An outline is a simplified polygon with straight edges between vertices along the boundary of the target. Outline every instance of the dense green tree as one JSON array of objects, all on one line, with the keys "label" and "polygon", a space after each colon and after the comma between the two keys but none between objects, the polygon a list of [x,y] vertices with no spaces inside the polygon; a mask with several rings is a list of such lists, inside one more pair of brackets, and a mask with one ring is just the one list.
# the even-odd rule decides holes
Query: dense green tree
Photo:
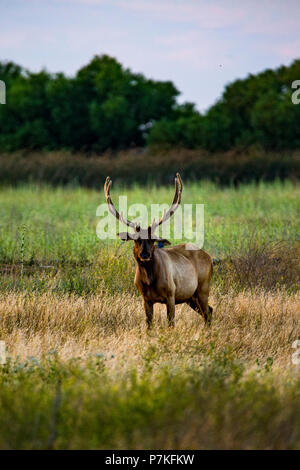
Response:
[{"label": "dense green tree", "polygon": [[281,67],[275,70],[267,70],[255,76],[250,74],[245,80],[237,80],[226,86],[222,98],[201,117],[195,117],[195,110],[190,108],[183,119],[177,117],[171,120],[164,120],[156,123],[151,130],[148,139],[148,144],[152,146],[184,146],[189,148],[203,147],[211,151],[221,151],[236,147],[244,147],[257,144],[267,149],[291,149],[300,147],[300,105],[293,104],[291,98],[292,90],[291,86],[294,80],[300,79],[300,61],[296,60],[288,67]]},{"label": "dense green tree", "polygon": [[52,79],[47,91],[50,110],[50,118],[53,137],[53,141],[55,148],[65,148],[73,150],[89,150],[96,138],[89,124],[89,103],[86,99],[86,93],[85,89],[77,79],[71,79],[67,78],[62,74],[58,74]]},{"label": "dense green tree", "polygon": [[204,146],[203,125],[203,117],[195,109],[194,104],[186,103],[184,105],[178,106],[174,109],[174,115],[173,119],[162,119],[156,123],[151,130],[147,139],[148,145],[155,147],[170,147],[193,148],[202,147]]},{"label": "dense green tree", "polygon": [[63,148],[72,150],[95,151],[115,150],[144,145],[166,147],[206,148],[210,151],[223,151],[235,147],[243,147],[257,144],[267,149],[292,149],[300,146],[300,106],[292,103],[292,82],[300,79],[300,60],[296,60],[288,67],[282,66],[275,70],[267,70],[257,75],[250,75],[243,80],[237,80],[227,85],[220,100],[202,116],[192,103],[178,104],[177,99],[179,92],[172,83],[150,80],[125,68],[114,58],[104,55],[96,56],[73,77],[67,77],[63,74],[50,74],[44,70],[38,73],[32,73],[11,62],[0,63],[0,80],[5,80],[7,91],[7,105],[0,105],[0,150],[14,150],[22,148],[37,149],[58,149]]},{"label": "dense green tree", "polygon": [[10,150],[22,148],[47,148],[51,143],[51,139],[50,116],[47,93],[47,89],[50,79],[50,75],[43,71],[35,74],[27,72],[18,76],[14,79],[9,80],[7,90],[7,96],[6,105],[1,106],[0,123],[1,132],[0,137],[0,146]]},{"label": "dense green tree", "polygon": [[283,94],[277,94],[271,91],[263,95],[255,104],[250,115],[253,130],[252,141],[260,144],[264,147],[270,149],[275,149],[300,148],[300,105],[293,105],[291,98],[291,94],[289,91]]},{"label": "dense green tree", "polygon": [[95,144],[96,150],[103,150],[107,148],[125,148],[131,146],[140,146],[144,144],[144,132],[153,122],[173,115],[173,109],[176,104],[176,97],[179,93],[171,82],[157,82],[145,79],[141,74],[134,74],[124,69],[117,61],[106,56],[101,57],[95,57],[90,65],[78,72],[78,77],[82,80],[86,80],[95,91],[89,107],[89,112],[91,127],[97,137]]},{"label": "dense green tree", "polygon": [[179,93],[172,83],[149,80],[140,74],[135,74],[124,68],[114,59],[105,55],[94,57],[88,65],[80,69],[75,77],[67,78],[63,74],[51,75],[44,71],[34,74],[24,71],[18,66],[12,63],[0,63],[0,76],[8,85],[8,93],[7,105],[0,107],[0,145],[2,149],[13,150],[20,148],[43,148],[47,149],[64,148],[73,150],[102,151],[108,149],[118,149],[145,145],[145,132],[154,122],[164,118],[170,118],[176,105],[176,98]]},{"label": "dense green tree", "polygon": [[0,79],[4,81],[5,82],[7,87],[14,81],[20,77],[21,75],[25,73],[25,72],[22,68],[22,67],[12,62],[0,62]]}]

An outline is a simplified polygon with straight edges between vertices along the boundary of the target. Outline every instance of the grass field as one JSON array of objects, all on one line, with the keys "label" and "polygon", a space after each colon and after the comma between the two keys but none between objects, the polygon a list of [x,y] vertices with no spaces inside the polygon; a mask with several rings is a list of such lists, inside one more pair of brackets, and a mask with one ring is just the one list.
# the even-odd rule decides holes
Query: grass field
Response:
[{"label": "grass field", "polygon": [[[155,327],[148,333],[140,300],[133,285],[134,265],[131,243],[100,241],[96,235],[96,207],[105,200],[101,187],[99,191],[78,188],[57,188],[30,186],[0,189],[0,258],[1,268],[0,303],[0,339],[6,342],[8,358],[6,365],[0,367],[0,448],[52,449],[131,448],[181,449],[198,448],[239,448],[300,449],[300,367],[291,363],[293,341],[300,339],[299,278],[299,187],[289,182],[221,189],[210,183],[185,185],[182,203],[205,203],[205,250],[223,262],[215,268],[210,301],[215,311],[212,327],[205,330],[202,318],[185,305],[176,307],[176,328],[168,330],[164,306],[155,306]],[[171,203],[174,188],[134,187],[129,190],[116,187],[111,191],[115,202],[120,194],[128,194],[128,203]]]}]

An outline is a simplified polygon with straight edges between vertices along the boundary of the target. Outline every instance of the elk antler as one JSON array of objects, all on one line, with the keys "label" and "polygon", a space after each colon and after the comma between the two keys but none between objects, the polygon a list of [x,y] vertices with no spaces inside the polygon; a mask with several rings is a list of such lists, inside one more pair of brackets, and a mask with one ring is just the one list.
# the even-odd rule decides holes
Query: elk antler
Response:
[{"label": "elk antler", "polygon": [[110,194],[110,190],[112,183],[112,179],[108,176],[106,179],[104,186],[104,191],[107,204],[108,204],[108,208],[112,215],[114,215],[116,218],[129,227],[133,228],[136,231],[140,230],[139,229],[139,225],[128,220],[124,217],[123,218],[123,214],[118,212],[115,207],[111,199]]},{"label": "elk antler", "polygon": [[151,229],[152,233],[154,232],[156,228],[171,217],[174,213],[178,207],[181,201],[181,196],[183,188],[183,184],[180,176],[179,173],[176,173],[175,180],[175,193],[173,201],[171,206],[168,211],[164,211],[164,213],[160,220],[157,222],[154,220],[151,225]]}]

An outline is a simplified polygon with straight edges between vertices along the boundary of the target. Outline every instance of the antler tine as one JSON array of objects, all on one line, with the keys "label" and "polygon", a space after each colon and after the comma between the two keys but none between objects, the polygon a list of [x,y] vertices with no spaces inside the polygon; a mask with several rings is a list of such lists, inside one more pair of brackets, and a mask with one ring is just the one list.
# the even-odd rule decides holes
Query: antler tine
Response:
[{"label": "antler tine", "polygon": [[174,180],[175,186],[175,192],[172,204],[168,211],[164,211],[164,213],[160,220],[157,223],[154,219],[151,226],[152,231],[153,231],[160,225],[171,217],[174,213],[178,207],[181,201],[181,196],[183,188],[183,184],[180,176],[177,172]]},{"label": "antler tine", "polygon": [[183,185],[181,177],[179,173],[176,173],[176,175],[178,180],[179,186],[178,184],[179,188],[179,193],[178,198],[179,196],[179,201],[178,203],[182,202],[181,201],[181,197],[183,189]]},{"label": "antler tine", "polygon": [[114,205],[110,196],[110,189],[112,184],[112,180],[108,175],[107,177],[104,186],[104,190],[106,201],[108,205],[108,208],[112,215],[113,215],[119,220],[126,225],[136,230],[138,226],[134,223],[128,220],[124,217],[122,213],[120,214],[116,209]]}]

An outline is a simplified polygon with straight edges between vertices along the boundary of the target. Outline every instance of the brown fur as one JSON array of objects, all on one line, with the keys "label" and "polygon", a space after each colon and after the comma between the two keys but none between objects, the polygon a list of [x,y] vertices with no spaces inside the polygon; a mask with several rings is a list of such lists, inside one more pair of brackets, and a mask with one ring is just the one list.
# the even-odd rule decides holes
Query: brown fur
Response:
[{"label": "brown fur", "polygon": [[191,244],[184,244],[164,249],[158,248],[154,243],[161,242],[165,245],[171,245],[168,241],[155,235],[154,231],[164,222],[173,215],[180,203],[183,186],[181,176],[177,173],[175,179],[175,195],[171,206],[163,215],[159,221],[154,221],[147,229],[143,229],[137,224],[128,220],[116,210],[110,197],[111,179],[107,176],[104,187],[105,195],[109,210],[116,218],[128,226],[134,229],[134,233],[123,232],[118,234],[121,239],[125,241],[134,240],[134,255],[136,263],[135,285],[142,295],[148,327],[152,324],[154,303],[166,304],[168,321],[170,326],[175,326],[175,304],[186,302],[190,307],[203,316],[206,324],[210,325],[213,309],[208,304],[209,289],[212,272],[212,260],[207,253]]},{"label": "brown fur", "polygon": [[158,303],[167,304],[167,313],[170,326],[174,326],[175,322],[175,304],[186,303],[197,312],[202,315],[206,323],[210,325],[212,314],[212,308],[208,306],[209,287],[212,274],[212,261],[209,255],[204,251],[199,249],[195,250],[187,250],[185,244],[163,249],[157,248],[152,240],[147,240],[148,245],[150,245],[150,259],[144,260],[140,257],[143,250],[144,239],[141,242],[135,241],[134,254],[136,261],[136,271],[134,283],[142,296],[147,319],[147,323],[150,328],[153,316],[153,304]]}]

